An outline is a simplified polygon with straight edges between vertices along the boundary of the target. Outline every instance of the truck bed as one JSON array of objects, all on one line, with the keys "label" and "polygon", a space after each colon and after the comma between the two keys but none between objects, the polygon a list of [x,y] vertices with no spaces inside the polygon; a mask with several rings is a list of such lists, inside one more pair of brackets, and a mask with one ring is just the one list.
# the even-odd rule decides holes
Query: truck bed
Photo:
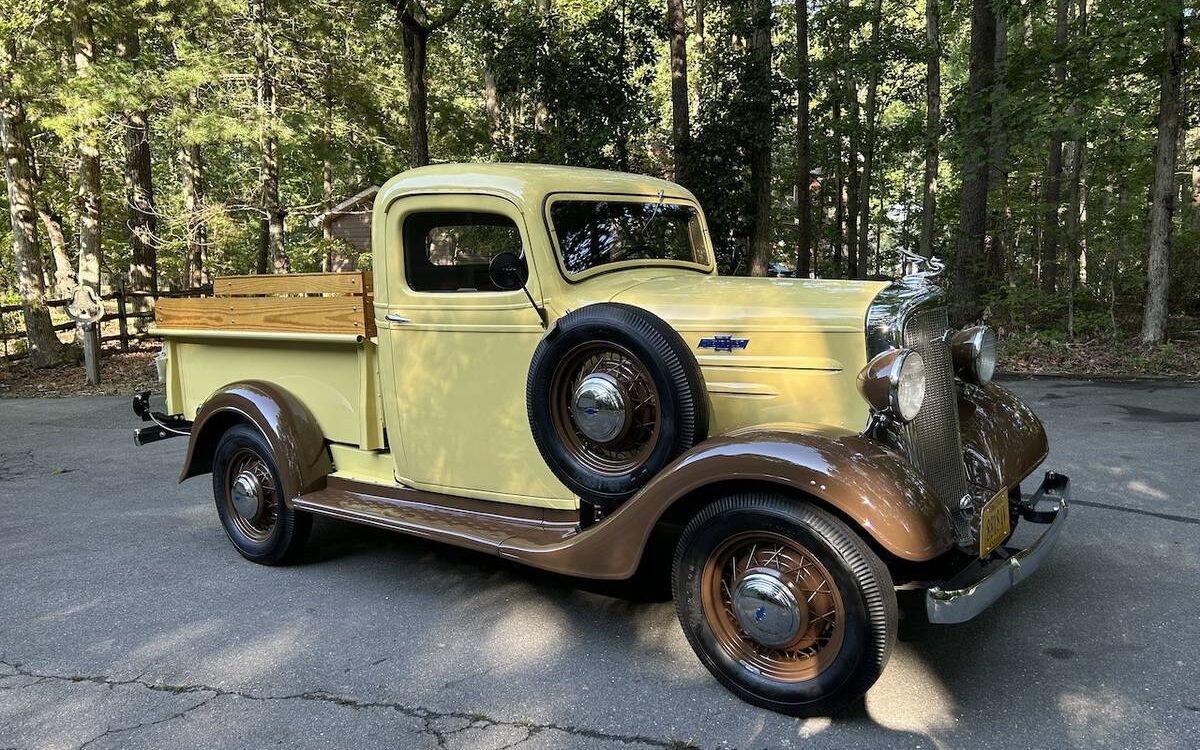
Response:
[{"label": "truck bed", "polygon": [[168,411],[192,419],[207,397],[223,386],[242,380],[266,380],[285,388],[310,410],[328,440],[370,451],[385,448],[384,425],[378,383],[377,344],[372,307],[372,282],[370,272],[268,275],[217,278],[212,298],[160,299],[155,310],[155,333],[163,338],[166,363],[165,381]]}]

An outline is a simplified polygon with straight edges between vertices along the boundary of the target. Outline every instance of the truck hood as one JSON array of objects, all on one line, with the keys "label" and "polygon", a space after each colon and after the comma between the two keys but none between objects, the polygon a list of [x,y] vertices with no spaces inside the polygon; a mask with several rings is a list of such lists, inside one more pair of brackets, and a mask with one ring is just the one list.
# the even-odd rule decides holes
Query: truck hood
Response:
[{"label": "truck hood", "polygon": [[865,334],[865,322],[869,305],[888,282],[778,278],[725,277],[682,271],[639,281],[614,293],[610,301],[635,305],[655,313],[681,332],[709,332],[714,334],[757,331],[782,333],[797,332],[836,332]]}]

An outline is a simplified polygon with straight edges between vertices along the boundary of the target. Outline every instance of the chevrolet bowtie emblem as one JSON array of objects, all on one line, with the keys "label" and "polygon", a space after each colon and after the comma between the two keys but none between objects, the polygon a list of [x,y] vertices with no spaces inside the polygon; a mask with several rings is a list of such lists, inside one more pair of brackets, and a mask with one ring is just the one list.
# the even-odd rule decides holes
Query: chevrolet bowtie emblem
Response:
[{"label": "chevrolet bowtie emblem", "polygon": [[746,349],[749,343],[749,339],[739,338],[735,338],[729,335],[719,335],[700,339],[698,347],[702,349],[711,349],[717,352],[732,352],[735,350]]}]

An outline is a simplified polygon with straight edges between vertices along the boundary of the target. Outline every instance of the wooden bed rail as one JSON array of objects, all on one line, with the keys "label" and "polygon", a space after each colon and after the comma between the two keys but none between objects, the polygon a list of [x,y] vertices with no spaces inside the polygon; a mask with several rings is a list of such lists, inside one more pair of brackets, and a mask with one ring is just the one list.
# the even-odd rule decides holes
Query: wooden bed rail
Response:
[{"label": "wooden bed rail", "polygon": [[159,300],[155,308],[156,327],[167,329],[205,330],[209,329],[284,332],[348,333],[370,337],[376,334],[373,316],[373,281],[371,272],[356,271],[339,273],[274,274],[220,277],[214,281],[214,297],[169,299]]}]

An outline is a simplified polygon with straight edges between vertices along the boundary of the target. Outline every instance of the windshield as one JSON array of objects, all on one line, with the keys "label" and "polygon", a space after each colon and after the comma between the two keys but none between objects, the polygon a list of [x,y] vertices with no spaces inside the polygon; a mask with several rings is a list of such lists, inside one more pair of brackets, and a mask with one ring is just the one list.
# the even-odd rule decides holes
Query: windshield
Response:
[{"label": "windshield", "polygon": [[557,200],[550,207],[551,220],[561,253],[564,267],[569,274],[575,275],[604,265],[628,261],[669,261],[708,265],[709,261],[698,212],[693,206],[666,202],[660,198],[643,201],[615,200]]}]

